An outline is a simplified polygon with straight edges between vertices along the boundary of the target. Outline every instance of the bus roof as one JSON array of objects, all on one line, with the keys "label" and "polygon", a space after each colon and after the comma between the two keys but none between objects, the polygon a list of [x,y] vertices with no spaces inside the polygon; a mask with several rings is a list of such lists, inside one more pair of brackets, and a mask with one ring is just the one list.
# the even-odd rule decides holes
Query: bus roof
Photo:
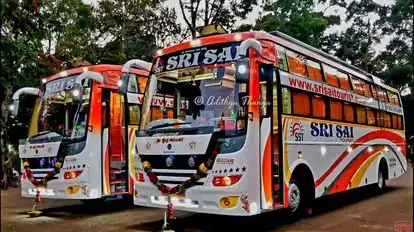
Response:
[{"label": "bus roof", "polygon": [[[122,69],[122,65],[102,64],[98,64],[100,65],[95,65],[79,67],[63,71],[60,72],[46,78],[45,79],[46,81],[50,81],[59,78],[72,75],[79,74],[86,71],[93,71],[97,72],[110,71],[121,71]],[[134,68],[131,68],[131,73],[139,75],[147,76],[149,75],[148,71]]]},{"label": "bus roof", "polygon": [[268,33],[263,31],[250,31],[248,32],[239,32],[226,34],[222,34],[203,37],[173,45],[169,47],[160,50],[155,54],[155,58],[163,55],[201,46],[219,43],[237,42],[245,40],[249,38],[254,38],[260,40],[268,40],[287,47],[292,50],[304,54],[331,66],[338,68],[364,80],[370,82],[372,82],[388,90],[398,93],[397,90],[379,81],[380,79],[369,73],[338,58],[302,42],[292,37],[278,31]]}]

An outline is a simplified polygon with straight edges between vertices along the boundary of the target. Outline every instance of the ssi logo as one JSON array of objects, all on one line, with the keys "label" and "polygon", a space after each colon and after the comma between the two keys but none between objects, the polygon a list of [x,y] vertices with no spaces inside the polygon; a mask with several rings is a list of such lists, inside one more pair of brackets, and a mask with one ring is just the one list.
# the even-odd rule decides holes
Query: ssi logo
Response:
[{"label": "ssi logo", "polygon": [[291,121],[289,129],[291,138],[292,137],[294,137],[294,141],[303,141],[304,135],[303,130],[303,126],[301,121],[297,120],[292,120],[294,121]]}]

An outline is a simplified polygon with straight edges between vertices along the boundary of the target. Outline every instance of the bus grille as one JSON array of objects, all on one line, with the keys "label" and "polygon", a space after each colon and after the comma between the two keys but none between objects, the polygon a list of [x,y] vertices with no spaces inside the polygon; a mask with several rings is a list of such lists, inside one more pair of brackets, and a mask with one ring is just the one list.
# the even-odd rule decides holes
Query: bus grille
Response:
[{"label": "bus grille", "polygon": [[[172,156],[164,155],[141,155],[141,159],[150,162],[153,171],[157,176],[160,182],[169,186],[174,186],[178,184],[181,184],[195,174],[198,166],[200,165],[203,160],[201,160],[204,155],[192,155],[176,155]],[[206,179],[207,178],[203,178],[195,183],[196,186],[203,185]],[[173,160],[170,166],[167,165],[167,160],[169,156]],[[189,160],[191,157],[194,162],[191,167]]]},{"label": "bus grille", "polygon": [[[29,158],[25,160],[28,162],[34,178],[39,181],[40,180],[45,177],[48,173],[52,171],[54,166],[57,161],[57,157],[40,157],[36,158]],[[51,180],[56,179],[58,179],[58,174],[55,175],[55,176],[51,178]]]},{"label": "bus grille", "polygon": [[[48,173],[52,171],[54,169],[52,168],[46,168],[44,169],[31,169],[33,176],[35,180],[39,181],[44,178],[47,174]],[[55,176],[50,179],[51,180],[58,179],[58,174],[55,175]]]}]

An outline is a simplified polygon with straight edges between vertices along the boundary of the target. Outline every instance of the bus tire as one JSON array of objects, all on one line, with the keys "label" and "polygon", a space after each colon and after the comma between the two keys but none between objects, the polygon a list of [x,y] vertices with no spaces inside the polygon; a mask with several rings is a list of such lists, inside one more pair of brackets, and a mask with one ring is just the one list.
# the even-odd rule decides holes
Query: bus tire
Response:
[{"label": "bus tire", "polygon": [[307,208],[309,206],[309,202],[306,196],[308,195],[306,193],[307,191],[303,182],[296,179],[292,179],[289,184],[288,195],[288,211],[291,222],[294,222],[306,216]]},{"label": "bus tire", "polygon": [[311,214],[314,198],[315,200],[315,194],[314,181],[312,173],[307,166],[302,164],[296,167],[291,177],[288,188],[288,207],[289,221],[294,222],[298,220]]},{"label": "bus tire", "polygon": [[378,173],[378,175],[376,187],[377,192],[380,193],[384,192],[386,188],[386,181],[388,178],[388,170],[387,165],[384,159],[383,158],[380,162]]}]

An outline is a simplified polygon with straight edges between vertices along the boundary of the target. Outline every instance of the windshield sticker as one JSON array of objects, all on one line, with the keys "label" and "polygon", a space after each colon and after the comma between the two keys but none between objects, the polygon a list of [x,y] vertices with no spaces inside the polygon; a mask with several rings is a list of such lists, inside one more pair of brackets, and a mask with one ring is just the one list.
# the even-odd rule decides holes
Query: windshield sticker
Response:
[{"label": "windshield sticker", "polygon": [[198,66],[204,66],[223,63],[229,62],[233,62],[237,60],[239,56],[239,49],[240,43],[233,43],[229,44],[216,44],[208,46],[196,48],[175,53],[160,57],[157,58],[156,62],[153,66],[152,72],[158,73],[180,69],[188,68]]}]

